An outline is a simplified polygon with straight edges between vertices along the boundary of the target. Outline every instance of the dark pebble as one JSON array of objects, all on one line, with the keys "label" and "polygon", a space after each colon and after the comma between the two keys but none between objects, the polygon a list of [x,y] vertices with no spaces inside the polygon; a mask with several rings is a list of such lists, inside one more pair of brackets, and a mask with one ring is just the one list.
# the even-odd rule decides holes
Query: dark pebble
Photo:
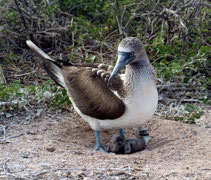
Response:
[{"label": "dark pebble", "polygon": [[22,154],[22,158],[29,158],[28,154]]},{"label": "dark pebble", "polygon": [[55,148],[54,147],[51,147],[47,148],[47,151],[52,152],[56,151],[55,150]]}]

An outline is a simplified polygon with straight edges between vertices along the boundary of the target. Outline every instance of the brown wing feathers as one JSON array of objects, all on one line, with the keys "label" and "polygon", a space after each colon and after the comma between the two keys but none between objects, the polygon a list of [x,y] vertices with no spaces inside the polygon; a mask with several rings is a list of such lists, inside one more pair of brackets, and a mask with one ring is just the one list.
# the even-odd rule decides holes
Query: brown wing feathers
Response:
[{"label": "brown wing feathers", "polygon": [[[101,120],[106,119],[114,119],[118,118],[124,114],[125,110],[125,106],[122,100],[114,94],[108,86],[108,79],[114,67],[103,64],[73,64],[65,62],[60,60],[56,61],[52,59],[40,49],[32,42],[30,40],[26,42],[30,48],[35,51],[38,55],[44,59],[43,66],[46,71],[57,84],[67,89],[68,93],[80,111],[84,114]],[[121,80],[120,76],[117,76],[114,81],[113,85],[114,89],[118,92],[120,96],[124,96],[124,91],[123,84]]]},{"label": "brown wing feathers", "polygon": [[82,113],[89,116],[99,119],[103,120],[104,119],[115,119],[121,116],[125,111],[125,106],[122,100],[115,95],[109,88],[96,72],[89,68],[82,67],[80,68],[72,66],[72,67],[68,66],[70,67],[64,67],[62,72],[65,78],[65,82],[67,86],[68,92],[78,108],[79,108]]}]

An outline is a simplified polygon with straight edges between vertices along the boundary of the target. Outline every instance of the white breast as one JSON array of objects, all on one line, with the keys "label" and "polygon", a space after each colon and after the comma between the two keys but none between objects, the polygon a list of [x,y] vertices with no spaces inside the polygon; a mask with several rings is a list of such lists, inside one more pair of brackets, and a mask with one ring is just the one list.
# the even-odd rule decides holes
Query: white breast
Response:
[{"label": "white breast", "polygon": [[113,129],[129,127],[136,127],[140,126],[144,123],[150,119],[156,110],[158,101],[158,95],[155,83],[151,80],[147,79],[149,81],[141,79],[143,80],[138,81],[135,88],[133,90],[128,97],[123,100],[126,106],[126,110],[125,112],[120,118],[112,120],[99,120],[88,116],[81,113],[81,112],[75,105],[73,101],[73,105],[78,114],[86,121],[88,122],[93,130],[98,130],[102,128],[107,129]]}]

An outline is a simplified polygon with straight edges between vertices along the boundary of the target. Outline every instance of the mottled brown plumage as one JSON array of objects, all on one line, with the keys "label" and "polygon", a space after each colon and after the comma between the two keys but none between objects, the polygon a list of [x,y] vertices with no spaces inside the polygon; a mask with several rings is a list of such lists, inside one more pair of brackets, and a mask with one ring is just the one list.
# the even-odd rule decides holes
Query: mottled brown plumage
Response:
[{"label": "mottled brown plumage", "polygon": [[[108,77],[110,73],[103,70],[89,68],[83,67],[68,66],[64,66],[62,69],[62,73],[67,87],[68,93],[71,98],[83,114],[99,119],[103,120],[104,119],[115,119],[119,117],[123,114],[125,110],[125,106],[121,99],[116,96],[107,85],[107,80],[106,76],[102,76],[103,73],[107,73]],[[109,104],[108,102],[109,99]]]},{"label": "mottled brown plumage", "polygon": [[81,64],[77,63],[73,64],[65,61],[59,60],[56,61],[51,58],[30,41],[28,44],[40,57],[44,58],[43,66],[46,71],[57,84],[67,89],[68,94],[80,111],[84,114],[94,118],[102,120],[106,119],[111,120],[118,118],[124,114],[125,110],[125,105],[121,99],[113,93],[112,89],[113,90],[117,91],[122,98],[125,94],[123,83],[119,75],[116,76],[111,87],[108,86],[108,80],[114,67],[108,65],[102,64]]}]

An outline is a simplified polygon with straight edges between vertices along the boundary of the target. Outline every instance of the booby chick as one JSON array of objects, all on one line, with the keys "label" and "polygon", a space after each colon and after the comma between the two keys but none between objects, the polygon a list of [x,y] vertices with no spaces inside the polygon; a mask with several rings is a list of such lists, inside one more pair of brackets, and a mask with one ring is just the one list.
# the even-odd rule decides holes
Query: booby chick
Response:
[{"label": "booby chick", "polygon": [[[153,67],[149,61],[144,47],[141,41],[134,37],[127,37],[121,41],[118,47],[118,60],[112,72],[109,70],[113,69],[109,66],[101,64],[99,65],[93,64],[75,64],[69,63],[59,60],[55,61],[37,47],[34,43],[29,40],[26,42],[30,48],[36,52],[39,56],[43,58],[43,66],[46,71],[57,84],[66,89],[75,110],[91,127],[95,131],[96,137],[96,151],[106,152],[100,140],[100,131],[102,128],[107,129],[119,129],[120,134],[124,139],[124,133],[123,128],[135,127],[139,127],[151,118],[157,108],[158,96],[156,85],[156,75]],[[120,74],[121,70],[126,67],[125,74]]]},{"label": "booby chick", "polygon": [[113,136],[107,148],[107,152],[111,152],[117,154],[130,154],[135,152],[140,151],[145,149],[149,141],[150,141],[152,137],[148,136],[148,134],[146,131],[141,128],[137,128],[136,135],[136,137],[134,137],[127,139],[122,137],[118,135],[113,135]]}]

